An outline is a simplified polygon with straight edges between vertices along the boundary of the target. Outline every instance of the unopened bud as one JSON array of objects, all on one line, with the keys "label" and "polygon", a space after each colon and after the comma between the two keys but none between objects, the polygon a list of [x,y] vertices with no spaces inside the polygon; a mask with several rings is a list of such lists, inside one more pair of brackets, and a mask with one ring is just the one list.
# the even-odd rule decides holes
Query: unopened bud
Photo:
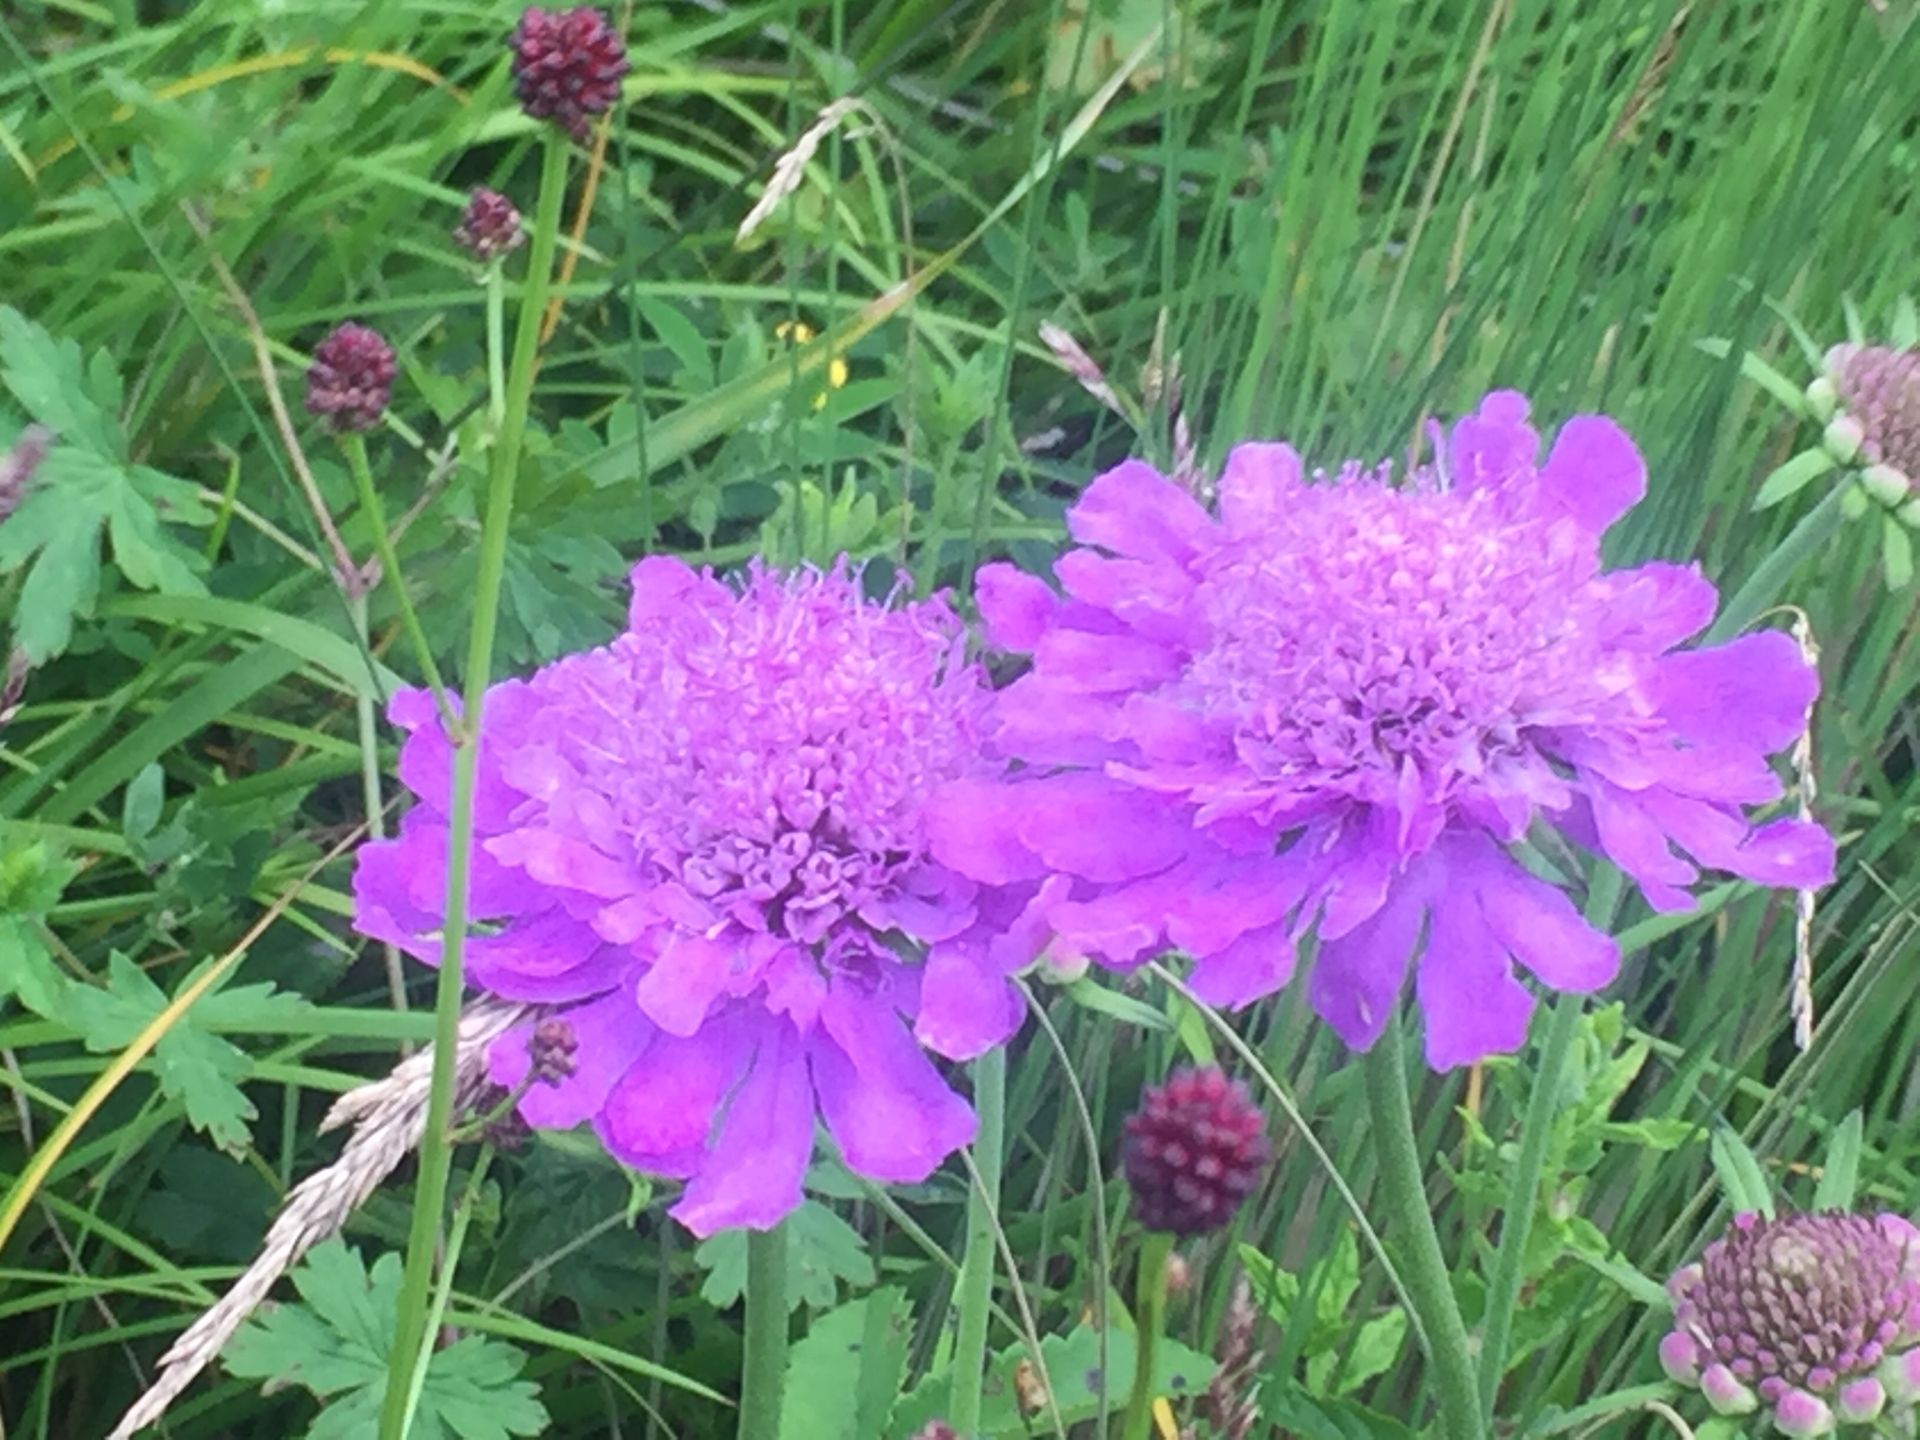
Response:
[{"label": "unopened bud", "polygon": [[1832,419],[1824,429],[1824,447],[1840,464],[1852,464],[1861,457],[1865,433],[1859,423],[1848,415],[1842,414]]},{"label": "unopened bud", "polygon": [[1831,419],[1837,407],[1838,399],[1836,387],[1830,376],[1820,375],[1806,387],[1805,396],[1809,409],[1815,418],[1823,424]]},{"label": "unopened bud", "polygon": [[1874,464],[1863,470],[1859,477],[1860,484],[1873,498],[1889,508],[1899,507],[1912,498],[1913,492],[1906,475],[1886,464]]}]

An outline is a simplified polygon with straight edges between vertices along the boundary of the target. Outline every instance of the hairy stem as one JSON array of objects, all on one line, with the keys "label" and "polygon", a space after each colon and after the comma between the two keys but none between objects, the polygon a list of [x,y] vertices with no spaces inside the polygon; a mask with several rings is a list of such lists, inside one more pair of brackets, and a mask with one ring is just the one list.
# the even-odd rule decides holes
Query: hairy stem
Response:
[{"label": "hairy stem", "polygon": [[963,1437],[974,1437],[979,1429],[995,1265],[995,1220],[1003,1165],[1006,1068],[1005,1050],[995,1047],[973,1063],[974,1101],[980,1124],[973,1148],[978,1181],[969,1196],[967,1238],[957,1294],[959,1310],[947,1422]]},{"label": "hairy stem", "polygon": [[1134,1375],[1122,1433],[1124,1440],[1151,1440],[1154,1396],[1153,1380],[1158,1342],[1164,1329],[1168,1264],[1174,1244],[1171,1233],[1150,1232],[1143,1243],[1136,1285],[1136,1347]]},{"label": "hairy stem", "polygon": [[770,1230],[748,1232],[745,1333],[738,1440],[778,1440],[787,1360],[789,1321],[787,1270],[787,1226],[783,1223]]},{"label": "hairy stem", "polygon": [[1485,1434],[1467,1333],[1425,1191],[1424,1173],[1411,1113],[1402,1028],[1397,1015],[1363,1061],[1372,1139],[1380,1165],[1385,1204],[1403,1253],[1403,1275],[1427,1337],[1428,1357],[1439,1396],[1444,1440],[1482,1440]]},{"label": "hairy stem", "polygon": [[413,1409],[411,1384],[417,1359],[428,1338],[426,1323],[434,1256],[450,1173],[455,1042],[461,1006],[477,767],[485,692],[489,685],[519,461],[537,358],[540,319],[551,272],[566,181],[569,141],[556,129],[547,135],[538,203],[501,428],[492,456],[464,684],[464,704],[454,757],[442,957],[437,986],[434,1066],[402,1286],[379,1433],[380,1440],[405,1440]]}]

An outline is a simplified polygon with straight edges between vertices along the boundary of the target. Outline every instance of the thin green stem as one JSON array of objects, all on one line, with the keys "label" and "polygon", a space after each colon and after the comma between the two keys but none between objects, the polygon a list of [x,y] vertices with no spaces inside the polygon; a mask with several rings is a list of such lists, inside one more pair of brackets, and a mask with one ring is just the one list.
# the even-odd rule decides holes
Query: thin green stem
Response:
[{"label": "thin green stem", "polygon": [[1520,1149],[1501,1218],[1501,1238],[1489,1278],[1478,1380],[1486,1415],[1491,1420],[1504,1372],[1513,1314],[1525,1271],[1525,1253],[1558,1107],[1561,1078],[1584,1008],[1584,996],[1563,993],[1554,1003],[1521,1132]]},{"label": "thin green stem", "polygon": [[434,1061],[404,1273],[379,1434],[380,1440],[405,1440],[412,1413],[411,1382],[417,1357],[428,1339],[425,1323],[433,1260],[451,1167],[451,1120],[455,1055],[462,998],[474,811],[473,802],[485,694],[490,678],[518,468],[538,350],[539,331],[550,280],[565,190],[569,141],[555,129],[547,137],[527,277],[522,295],[502,426],[494,449],[474,594],[461,726],[454,755],[442,955],[436,993]]},{"label": "thin green stem", "polygon": [[489,429],[496,442],[502,430],[507,401],[505,362],[504,317],[505,291],[503,259],[497,257],[486,266],[484,281],[486,293],[485,307]]},{"label": "thin green stem", "polygon": [[979,1127],[973,1150],[978,1183],[969,1192],[967,1238],[957,1290],[959,1308],[947,1422],[966,1440],[975,1440],[980,1428],[984,1375],[995,1266],[995,1222],[1004,1158],[1006,1059],[1004,1050],[996,1046],[973,1063],[974,1101]]},{"label": "thin green stem", "polygon": [[744,1348],[738,1440],[779,1440],[787,1358],[789,1323],[787,1229],[784,1223],[765,1231],[748,1231]]},{"label": "thin green stem", "polygon": [[1763,558],[1754,571],[1727,602],[1706,637],[1706,643],[1720,643],[1740,633],[1777,600],[1798,567],[1836,532],[1844,519],[1842,503],[1853,483],[1850,479],[1834,486],[1812,510],[1808,511],[1781,542]]},{"label": "thin green stem", "polygon": [[[341,445],[356,483],[361,508],[372,531],[375,548],[385,578],[392,587],[416,661],[433,694],[442,722],[449,734],[457,734],[457,721],[442,677],[406,585],[383,504],[373,478],[362,436],[351,433],[341,436]],[[364,626],[365,598],[361,598],[361,643],[368,646],[369,636]]]},{"label": "thin green stem", "polygon": [[[457,1204],[449,1235],[439,1281],[436,1285],[425,1328],[430,1335],[442,1327],[450,1299],[452,1286],[477,1201],[494,1153],[492,1145],[482,1147]],[[416,1361],[409,1393],[409,1412],[416,1409],[424,1389],[431,1361],[432,1349],[423,1346]]]},{"label": "thin green stem", "polygon": [[1397,1014],[1363,1062],[1372,1138],[1379,1161],[1387,1211],[1399,1233],[1405,1281],[1427,1337],[1427,1351],[1439,1397],[1444,1440],[1481,1440],[1485,1433],[1467,1334],[1425,1190],[1424,1174],[1411,1112],[1401,1026]]},{"label": "thin green stem", "polygon": [[1122,1433],[1124,1440],[1151,1440],[1154,1393],[1153,1382],[1157,1345],[1165,1325],[1168,1266],[1173,1247],[1173,1235],[1165,1232],[1150,1232],[1143,1243],[1136,1285],[1136,1348],[1133,1380]]},{"label": "thin green stem", "polygon": [[[364,807],[368,837],[376,841],[384,839],[386,834],[379,755],[377,719],[373,687],[367,686],[356,697],[356,720]],[[404,971],[397,948],[388,942],[381,946],[392,1008],[404,1012],[407,1008]],[[357,587],[349,596],[349,613],[358,643],[371,655],[367,590]]]},{"label": "thin green stem", "polygon": [[[1563,1076],[1584,1009],[1584,996],[1567,993],[1555,1001],[1522,1125],[1520,1148],[1501,1219],[1501,1239],[1489,1277],[1478,1372],[1479,1391],[1488,1423],[1492,1423],[1505,1370],[1512,1321],[1525,1275],[1525,1255],[1559,1107]],[[1587,918],[1600,929],[1610,930],[1623,883],[1620,871],[1604,863],[1595,870],[1588,899]]]}]

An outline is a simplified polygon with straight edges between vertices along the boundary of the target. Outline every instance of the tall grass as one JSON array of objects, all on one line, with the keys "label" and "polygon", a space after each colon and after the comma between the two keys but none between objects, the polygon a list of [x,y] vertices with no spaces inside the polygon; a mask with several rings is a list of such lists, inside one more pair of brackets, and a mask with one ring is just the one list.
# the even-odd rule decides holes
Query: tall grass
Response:
[{"label": "tall grass", "polygon": [[[1619,559],[1695,557],[1730,592],[1814,501],[1753,513],[1759,480],[1809,439],[1739,371],[1745,350],[1810,377],[1802,346],[1892,325],[1916,272],[1920,34],[1907,1],[1509,0],[674,2],[630,7],[634,66],[541,362],[507,556],[499,667],[521,668],[612,633],[626,564],[651,545],[715,563],[852,552],[958,586],[979,554],[1043,558],[1078,485],[1122,453],[1173,458],[1175,396],[1207,462],[1246,436],[1287,436],[1323,457],[1397,454],[1490,385],[1527,389],[1544,418],[1604,407],[1647,451],[1651,498],[1615,536]],[[113,579],[0,737],[0,991],[17,988],[30,939],[69,981],[107,993],[116,954],[172,995],[279,900],[234,983],[272,983],[310,1003],[239,989],[195,1025],[244,1053],[225,1063],[257,1113],[223,1154],[154,1059],[114,1087],[38,1185],[18,1188],[40,1146],[123,1047],[0,1000],[0,1178],[26,1206],[0,1257],[6,1434],[102,1435],[165,1346],[252,1253],[278,1196],[330,1154],[314,1125],[326,1102],[430,1036],[431,976],[396,1011],[378,952],[349,933],[346,861],[308,870],[365,818],[357,705],[414,672],[390,585],[374,591],[366,656],[268,410],[244,322],[217,280],[216,253],[257,309],[284,388],[333,322],[378,323],[403,355],[393,421],[369,446],[401,561],[440,666],[458,684],[486,480],[485,292],[447,236],[472,183],[533,199],[540,138],[511,105],[501,41],[516,7],[448,0],[260,5],[30,0],[0,18],[0,303],[118,364],[133,458],[200,487],[206,595],[152,593]],[[1842,1117],[1864,1112],[1863,1194],[1915,1209],[1916,1062],[1912,596],[1882,584],[1877,531],[1848,526],[1787,585],[1822,653],[1814,767],[1843,862],[1816,920],[1818,1034],[1805,1055],[1790,1044],[1791,900],[1742,893],[1676,924],[1629,909],[1620,1035],[1584,1030],[1529,1267],[1500,1414],[1528,1421],[1655,1374],[1653,1322],[1620,1271],[1661,1278],[1718,1217],[1707,1135],[1724,1121],[1799,1200]],[[692,1249],[650,1197],[576,1146],[545,1139],[470,1188],[471,1154],[454,1157],[468,1228],[448,1317],[523,1348],[557,1434],[707,1436],[732,1419],[647,1366],[736,1394],[740,1335],[724,1245]],[[1075,1103],[1106,1147],[1142,1081],[1213,1042],[1183,1002],[1152,981],[1100,1011],[1040,986],[1060,1049],[1031,1027],[1011,1057],[1001,1218],[1018,1277],[1000,1276],[990,1349],[1019,1351],[1015,1277],[1043,1335],[1063,1335],[1127,1273],[1097,1237],[1121,1201]],[[1392,1294],[1317,1164],[1283,1132],[1282,1162],[1232,1242],[1197,1248],[1173,1336],[1209,1351],[1244,1247],[1309,1280],[1274,1312],[1264,1394],[1341,1389],[1380,1415],[1427,1415],[1415,1347],[1376,1354]],[[814,1231],[809,1306],[899,1286],[908,1376],[933,1373],[966,1225],[964,1177],[888,1198],[824,1172],[815,1193],[854,1229]],[[1532,1060],[1431,1082],[1415,1110],[1429,1149],[1455,1168],[1430,1186],[1472,1323]],[[1364,1200],[1375,1184],[1358,1071],[1290,994],[1238,1022]],[[174,1411],[177,1437],[294,1433],[313,1401],[216,1373]],[[744,247],[734,233],[784,149],[842,95],[860,100]],[[1140,408],[1135,432],[1065,375],[1036,333],[1046,319],[1068,329]],[[314,478],[356,556],[374,543],[346,467],[313,445]],[[405,1248],[411,1180],[402,1178],[348,1232],[365,1257]],[[1581,1112],[1607,1059],[1641,1039],[1648,1055],[1607,1116]],[[6,878],[57,855],[76,869],[57,894]],[[802,350],[779,336],[790,320],[830,338]]]}]

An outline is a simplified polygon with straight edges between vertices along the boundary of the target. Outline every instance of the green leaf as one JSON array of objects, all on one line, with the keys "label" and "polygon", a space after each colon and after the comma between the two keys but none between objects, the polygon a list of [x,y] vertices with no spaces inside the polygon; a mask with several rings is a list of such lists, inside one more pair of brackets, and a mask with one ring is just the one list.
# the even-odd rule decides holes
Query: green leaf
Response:
[{"label": "green leaf", "polygon": [[1813,1202],[1814,1210],[1850,1209],[1855,1201],[1863,1143],[1863,1113],[1857,1108],[1850,1112],[1836,1128],[1828,1147]]},{"label": "green leaf", "polygon": [[122,809],[122,831],[130,843],[136,846],[154,832],[161,814],[164,797],[164,771],[158,763],[151,763],[142,769],[126,789]]},{"label": "green leaf", "polygon": [[75,869],[41,840],[0,848],[0,999],[11,995],[26,1009],[49,1019],[56,1016],[69,981],[59,972],[43,940],[38,920],[57,903]]},{"label": "green leaf", "polygon": [[1286,1388],[1270,1395],[1263,1394],[1259,1403],[1261,1416],[1303,1440],[1414,1440],[1416,1432],[1400,1421],[1349,1400],[1311,1396],[1296,1388]]},{"label": "green leaf", "polygon": [[[398,1255],[383,1254],[369,1273],[357,1252],[334,1240],[315,1249],[292,1277],[303,1303],[284,1304],[256,1314],[225,1346],[223,1362],[236,1377],[299,1385],[330,1401],[309,1430],[310,1440],[360,1440],[377,1429],[403,1269]],[[541,1434],[550,1420],[532,1383],[519,1378],[526,1357],[516,1347],[488,1338],[470,1334],[447,1348],[432,1350],[411,1435],[414,1440],[500,1440]]]},{"label": "green leaf", "polygon": [[1167,1031],[1173,1027],[1167,1016],[1150,1004],[1099,983],[1089,973],[1064,988],[1069,999],[1085,1008],[1147,1029]]},{"label": "green leaf", "polygon": [[1241,1244],[1239,1254],[1255,1299],[1275,1322],[1283,1325],[1288,1322],[1301,1290],[1301,1281],[1290,1272],[1279,1266],[1251,1244]]},{"label": "green leaf", "polygon": [[[1065,1337],[1048,1335],[1040,1344],[1046,1373],[1063,1422],[1069,1426],[1097,1419],[1103,1392],[1110,1415],[1123,1410],[1132,1384],[1136,1347],[1132,1333],[1109,1329],[1103,1368],[1099,1332],[1081,1325]],[[979,1434],[987,1440],[1027,1440],[1033,1436],[1052,1433],[1044,1412],[1023,1412],[1014,1376],[1028,1356],[1024,1345],[1014,1345],[991,1358]],[[1164,1337],[1155,1348],[1155,1392],[1177,1404],[1204,1391],[1217,1366],[1210,1357]],[[885,1434],[908,1437],[941,1414],[951,1390],[944,1374],[937,1371],[903,1400]]]},{"label": "green leaf", "polygon": [[12,309],[0,305],[0,382],[34,419],[54,432],[55,443],[35,474],[33,486],[0,537],[0,573],[31,564],[18,597],[16,621],[19,643],[36,665],[62,652],[70,644],[74,618],[92,613],[100,588],[100,539],[104,530],[116,565],[135,587],[177,594],[204,593],[197,573],[206,567],[200,552],[169,535],[164,519],[206,524],[210,517],[191,484],[129,462],[127,438],[117,417],[123,398],[119,376],[104,351],[85,364],[77,344],[56,338]]},{"label": "green leaf", "polygon": [[862,1440],[882,1433],[906,1369],[912,1315],[903,1290],[891,1287],[880,1289],[820,1316],[790,1354],[780,1434],[783,1440]]},{"label": "green leaf", "polygon": [[1715,1119],[1710,1144],[1712,1161],[1728,1203],[1737,1212],[1753,1212],[1770,1219],[1774,1214],[1774,1202],[1770,1187],[1758,1161],[1736,1131],[1723,1120]]},{"label": "green leaf", "polygon": [[1885,515],[1882,524],[1883,546],[1883,568],[1886,584],[1890,590],[1903,590],[1912,582],[1914,574],[1914,561],[1911,537],[1905,525],[1893,515]]},{"label": "green leaf", "polygon": [[[271,985],[256,985],[206,994],[161,1037],[153,1051],[153,1063],[163,1094],[184,1104],[190,1122],[228,1152],[243,1152],[250,1140],[249,1125],[257,1113],[239,1086],[252,1072],[251,1058],[212,1031],[238,1013],[256,1017],[266,1012],[283,1019],[306,1009],[308,1002],[297,996],[276,993]],[[115,950],[110,956],[107,986],[72,985],[66,988],[55,1017],[75,1028],[91,1051],[108,1052],[124,1049],[169,1003],[168,995],[125,955]]]},{"label": "green leaf", "polygon": [[[789,1304],[797,1309],[802,1303],[822,1310],[835,1304],[842,1281],[856,1289],[872,1285],[876,1274],[864,1240],[852,1226],[826,1206],[810,1199],[789,1217],[787,1255]],[[746,1238],[743,1230],[727,1230],[709,1237],[695,1250],[695,1263],[708,1272],[700,1293],[714,1307],[724,1309],[736,1303],[744,1292],[746,1273]]]},{"label": "green leaf", "polygon": [[1774,470],[1762,484],[1753,503],[1755,511],[1765,510],[1785,501],[1816,479],[1834,469],[1838,463],[1823,447],[1797,453]]}]

